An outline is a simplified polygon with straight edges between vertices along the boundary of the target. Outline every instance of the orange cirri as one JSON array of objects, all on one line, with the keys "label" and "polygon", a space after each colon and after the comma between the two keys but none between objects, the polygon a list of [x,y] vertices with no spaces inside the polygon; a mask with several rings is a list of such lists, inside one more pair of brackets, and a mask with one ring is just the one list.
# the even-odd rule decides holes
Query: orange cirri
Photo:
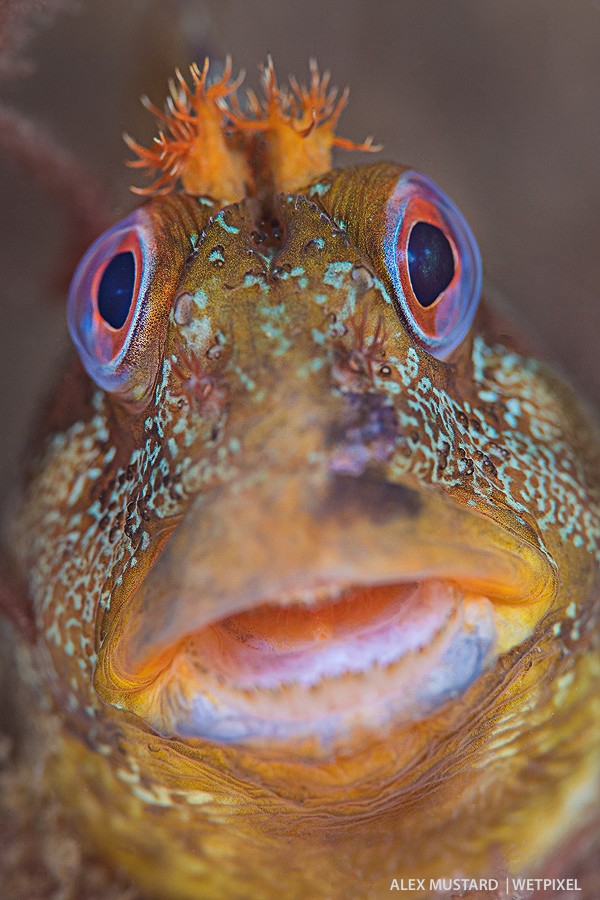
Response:
[{"label": "orange cirri", "polygon": [[294,190],[331,168],[332,148],[339,147],[350,150],[377,151],[370,138],[361,145],[336,136],[334,130],[348,97],[345,91],[338,100],[335,89],[329,90],[329,72],[321,76],[315,62],[311,61],[311,82],[308,88],[290,79],[291,91],[280,90],[270,57],[262,75],[265,97],[262,103],[251,90],[246,92],[244,110],[235,94],[245,75],[231,81],[232,67],[228,57],[221,79],[208,85],[209,60],[205,61],[202,71],[194,64],[190,68],[192,83],[191,89],[179,71],[170,85],[170,94],[164,112],[145,99],[145,104],[163,128],[151,149],[145,149],[127,135],[125,140],[138,157],[127,164],[160,176],[149,188],[132,188],[136,193],[151,194],[171,191],[179,182],[187,194],[217,196],[230,203],[261,190],[288,191]]}]

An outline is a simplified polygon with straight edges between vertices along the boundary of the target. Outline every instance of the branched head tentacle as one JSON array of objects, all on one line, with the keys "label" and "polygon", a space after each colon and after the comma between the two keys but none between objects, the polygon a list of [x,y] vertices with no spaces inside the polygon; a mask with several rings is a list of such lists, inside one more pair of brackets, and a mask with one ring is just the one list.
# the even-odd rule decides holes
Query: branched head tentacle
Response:
[{"label": "branched head tentacle", "polygon": [[249,89],[241,102],[237,93],[245,77],[243,70],[234,78],[232,62],[228,55],[220,79],[209,82],[209,59],[205,60],[202,70],[195,63],[190,66],[191,85],[179,69],[169,83],[169,93],[163,110],[144,97],[141,101],[159,124],[159,132],[151,147],[145,148],[126,134],[125,141],[137,158],[127,162],[130,167],[140,169],[155,180],[145,188],[133,187],[133,192],[144,195],[166,193],[179,189],[193,195],[211,195],[227,202],[234,202],[258,191],[290,192],[318,177],[330,169],[333,146],[347,150],[377,151],[371,138],[362,143],[355,143],[334,133],[348,98],[347,88],[339,96],[337,89],[330,87],[330,72],[321,74],[315,61],[310,60],[310,80],[307,86],[290,77],[289,88],[280,86],[270,55],[261,73],[262,99]]}]

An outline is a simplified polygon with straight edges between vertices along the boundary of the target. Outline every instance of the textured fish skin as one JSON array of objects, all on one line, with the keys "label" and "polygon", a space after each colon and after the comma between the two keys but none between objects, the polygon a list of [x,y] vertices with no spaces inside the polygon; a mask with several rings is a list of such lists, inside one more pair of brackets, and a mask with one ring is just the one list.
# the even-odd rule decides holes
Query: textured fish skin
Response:
[{"label": "textured fish skin", "polygon": [[[152,284],[151,351],[135,359],[137,391],[128,398],[96,389],[75,360],[55,393],[10,532],[10,553],[34,607],[36,639],[20,656],[27,677],[63,725],[47,766],[56,793],[67,798],[93,844],[155,897],[258,898],[294,897],[376,896],[396,875],[442,877],[459,870],[471,876],[538,870],[593,812],[598,796],[600,724],[598,634],[600,563],[599,434],[567,385],[529,352],[483,301],[470,333],[448,360],[439,361],[416,345],[398,317],[382,252],[384,200],[404,169],[385,163],[334,171],[270,201],[269,218],[255,196],[232,203],[174,193],[146,203],[161,250]],[[261,590],[307,560],[378,567],[384,576],[400,554],[406,573],[420,571],[422,559],[407,539],[411,534],[430,548],[432,571],[454,565],[453,579],[463,582],[477,560],[473,589],[485,583],[520,638],[462,693],[414,721],[390,721],[378,730],[358,725],[337,739],[215,741],[164,734],[147,722],[157,707],[151,666],[135,679],[120,662],[123,634],[141,626],[164,633],[177,601],[208,569],[224,600],[218,608],[207,599],[206,616],[231,614],[228,603],[253,567]]]}]

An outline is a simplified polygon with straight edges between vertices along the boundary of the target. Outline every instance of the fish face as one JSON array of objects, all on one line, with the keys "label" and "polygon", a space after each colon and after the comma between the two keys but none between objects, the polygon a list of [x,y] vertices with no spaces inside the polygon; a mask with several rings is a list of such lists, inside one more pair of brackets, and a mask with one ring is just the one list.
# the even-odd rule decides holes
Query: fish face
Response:
[{"label": "fish face", "polygon": [[[90,771],[100,806],[86,799],[89,822],[106,802],[115,834],[150,809],[167,808],[172,819],[153,818],[147,828],[165,847],[166,871],[182,868],[173,896],[191,896],[193,878],[243,897],[241,860],[256,849],[257,896],[268,896],[268,854],[284,861],[291,840],[311,874],[299,876],[298,891],[335,878],[321,854],[322,817],[332,825],[351,871],[371,866],[384,844],[388,863],[428,864],[432,873],[461,862],[485,872],[493,846],[509,857],[514,826],[527,832],[527,860],[539,861],[586,805],[568,805],[569,793],[584,797],[595,783],[598,716],[590,699],[599,674],[592,649],[598,612],[598,441],[567,387],[525,351],[480,299],[478,258],[465,223],[430,182],[410,170],[387,164],[336,171],[291,193],[226,204],[176,195],[152,200],[89,252],[73,282],[70,325],[84,365],[97,384],[61,431],[52,435],[30,483],[13,544],[36,601],[40,670],[71,724],[60,779],[71,790],[82,764],[81,730],[95,751]],[[442,258],[442,288],[432,301],[427,271],[429,238]],[[134,841],[144,881],[156,877],[148,835]],[[415,222],[428,226],[413,249],[414,273],[408,256],[413,228],[402,223],[414,205]],[[367,821],[374,857],[361,847]],[[453,821],[457,841],[440,841]],[[483,811],[481,798],[491,796],[496,805]]]},{"label": "fish face", "polygon": [[[478,469],[487,483],[482,489],[465,461],[476,453],[453,454],[463,408],[477,408],[472,393],[455,394],[454,384],[473,381],[473,341],[448,362],[420,347],[404,327],[381,259],[336,224],[337,211],[363,185],[379,188],[382,223],[403,169],[376,165],[331,180],[332,214],[314,199],[315,188],[281,198],[264,240],[263,210],[247,200],[217,212],[204,227],[187,264],[170,311],[163,365],[155,391],[155,415],[145,415],[143,431],[160,485],[142,531],[148,535],[103,615],[95,687],[107,703],[134,712],[164,735],[255,743],[281,741],[329,752],[368,727],[380,730],[423,719],[468,688],[503,655],[530,636],[556,596],[556,564],[541,536],[493,486],[482,457]],[[384,224],[370,241],[384,245]]]}]

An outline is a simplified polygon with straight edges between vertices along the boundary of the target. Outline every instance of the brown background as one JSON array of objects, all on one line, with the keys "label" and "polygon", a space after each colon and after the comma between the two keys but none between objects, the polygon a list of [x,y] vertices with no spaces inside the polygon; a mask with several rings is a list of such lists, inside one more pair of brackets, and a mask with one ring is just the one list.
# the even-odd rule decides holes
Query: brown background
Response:
[{"label": "brown background", "polygon": [[[595,403],[600,399],[599,339],[600,219],[600,0],[209,0],[125,0],[82,0],[78,14],[61,14],[52,28],[41,32],[30,50],[37,69],[28,78],[0,85],[3,100],[49,124],[105,184],[116,216],[131,204],[121,133],[125,129],[146,140],[151,123],[136,99],[144,90],[160,102],[170,69],[208,53],[222,57],[228,50],[256,85],[256,64],[272,51],[280,75],[306,75],[310,55],[333,72],[334,82],[351,88],[351,103],[342,120],[342,133],[357,140],[372,132],[385,146],[384,156],[416,166],[436,179],[462,208],[479,238],[486,274],[528,323],[530,330]],[[64,224],[60,209],[40,195],[11,159],[0,158],[1,409],[3,436],[0,461],[1,485],[7,487],[36,401],[65,347],[64,298],[54,303],[48,286],[61,253]]]}]

